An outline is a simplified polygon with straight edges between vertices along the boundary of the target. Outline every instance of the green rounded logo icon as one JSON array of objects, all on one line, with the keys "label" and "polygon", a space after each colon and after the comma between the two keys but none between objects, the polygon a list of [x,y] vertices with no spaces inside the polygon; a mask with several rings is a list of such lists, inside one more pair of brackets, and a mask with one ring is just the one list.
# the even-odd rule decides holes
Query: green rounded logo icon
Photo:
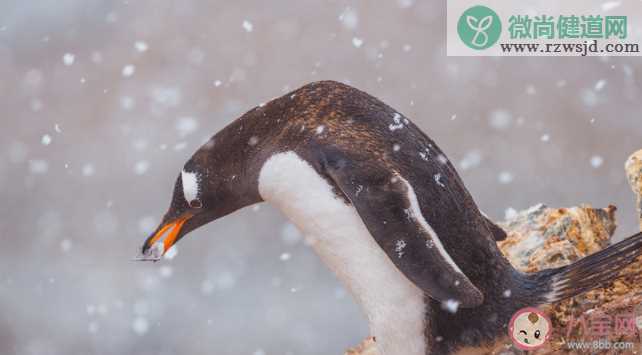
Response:
[{"label": "green rounded logo icon", "polygon": [[478,50],[489,48],[496,43],[500,36],[501,30],[501,22],[497,14],[489,8],[481,5],[477,5],[466,10],[459,19],[457,28],[459,36],[464,43],[469,47]]}]

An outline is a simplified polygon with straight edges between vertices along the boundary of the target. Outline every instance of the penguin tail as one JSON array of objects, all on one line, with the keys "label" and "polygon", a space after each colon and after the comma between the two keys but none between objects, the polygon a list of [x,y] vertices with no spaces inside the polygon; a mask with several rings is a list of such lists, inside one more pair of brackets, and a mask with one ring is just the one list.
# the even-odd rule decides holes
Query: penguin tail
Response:
[{"label": "penguin tail", "polygon": [[642,233],[638,233],[630,237],[582,259],[572,264],[557,268],[543,270],[531,275],[534,282],[534,288],[541,298],[541,302],[548,303],[557,302],[606,285],[619,277],[625,276],[620,274],[620,270],[634,262],[642,253]]}]

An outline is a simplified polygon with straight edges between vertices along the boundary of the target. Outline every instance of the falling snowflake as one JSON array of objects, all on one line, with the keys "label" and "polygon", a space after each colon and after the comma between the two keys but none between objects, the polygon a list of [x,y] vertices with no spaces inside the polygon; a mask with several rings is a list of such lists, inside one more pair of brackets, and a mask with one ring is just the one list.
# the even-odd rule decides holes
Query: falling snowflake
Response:
[{"label": "falling snowflake", "polygon": [[404,124],[402,123],[401,116],[399,113],[394,113],[393,117],[393,121],[394,123],[389,125],[389,129],[390,131],[394,131],[400,129],[404,127]]},{"label": "falling snowflake", "polygon": [[514,179],[514,177],[512,173],[508,171],[502,171],[498,176],[498,181],[502,184],[510,184]]},{"label": "falling snowflake", "polygon": [[442,187],[446,187],[444,183],[441,181],[441,177],[442,177],[440,173],[434,175],[434,180],[438,185]]},{"label": "falling snowflake", "polygon": [[346,7],[343,11],[339,16],[339,20],[346,29],[353,30],[358,26],[358,21],[359,21],[357,12],[353,9],[350,7]]},{"label": "falling snowflake", "polygon": [[607,82],[606,81],[605,79],[602,79],[595,83],[594,90],[596,91],[600,91],[605,87]]},{"label": "falling snowflake", "polygon": [[357,37],[353,37],[352,42],[353,46],[357,48],[360,48],[363,44],[363,39]]},{"label": "falling snowflake", "polygon": [[253,25],[250,21],[246,20],[244,20],[242,24],[243,29],[247,32],[249,33],[253,31],[254,26]]},{"label": "falling snowflake", "polygon": [[181,138],[186,136],[194,132],[198,129],[199,125],[197,120],[193,117],[179,117],[176,122],[175,127],[179,134]]},{"label": "falling snowflake", "polygon": [[503,109],[499,109],[491,112],[489,119],[489,123],[491,127],[497,130],[505,130],[509,128],[511,124],[513,119],[511,113],[508,111]]},{"label": "falling snowflake", "polygon": [[457,301],[452,299],[444,300],[441,304],[442,309],[454,314],[455,313],[456,313],[460,304],[461,303]]},{"label": "falling snowflake", "polygon": [[71,53],[67,53],[63,55],[63,61],[64,65],[69,66],[73,65],[75,61],[75,55]]},{"label": "falling snowflake", "polygon": [[136,334],[140,335],[144,335],[148,331],[149,327],[149,324],[146,318],[142,317],[139,317],[135,318],[132,324],[132,328]]},{"label": "falling snowflake", "polygon": [[134,74],[136,69],[134,65],[129,64],[129,65],[124,66],[121,73],[123,77],[130,77]]},{"label": "falling snowflake", "polygon": [[82,175],[86,177],[90,177],[94,175],[95,174],[95,170],[94,166],[90,163],[86,163],[88,164],[83,165],[82,170],[81,168]]},{"label": "falling snowflake", "polygon": [[282,253],[279,258],[280,258],[281,261],[287,261],[291,259],[291,254],[287,253]]},{"label": "falling snowflake", "polygon": [[148,50],[148,48],[149,48],[147,43],[143,41],[136,41],[134,45],[135,49],[139,52],[142,53]]},{"label": "falling snowflake", "polygon": [[48,134],[46,134],[42,136],[41,140],[41,144],[46,146],[50,144],[52,141],[52,137]]},{"label": "falling snowflake", "polygon": [[596,169],[602,166],[604,161],[604,160],[601,156],[597,155],[595,155],[591,157],[590,162],[591,166]]},{"label": "falling snowflake", "polygon": [[406,243],[403,239],[399,239],[401,240],[397,240],[395,246],[395,251],[397,252],[398,258],[402,258],[404,254],[404,251],[403,251],[407,244]]},{"label": "falling snowflake", "polygon": [[71,249],[73,244],[71,240],[69,239],[63,239],[60,244],[61,251],[65,253],[69,252]]},{"label": "falling snowflake", "polygon": [[141,160],[136,163],[134,167],[134,173],[137,175],[144,175],[148,170],[150,166],[150,164],[149,162],[145,160]]}]

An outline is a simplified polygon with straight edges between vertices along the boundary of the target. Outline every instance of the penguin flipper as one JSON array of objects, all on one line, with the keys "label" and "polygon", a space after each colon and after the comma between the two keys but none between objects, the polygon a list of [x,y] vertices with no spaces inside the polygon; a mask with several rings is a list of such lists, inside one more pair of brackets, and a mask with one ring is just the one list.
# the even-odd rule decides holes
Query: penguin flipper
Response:
[{"label": "penguin flipper", "polygon": [[324,172],[355,208],[368,230],[393,263],[407,278],[428,295],[434,299],[463,307],[474,307],[483,303],[483,295],[453,261],[444,248],[438,237],[422,215],[416,196],[412,187],[404,177],[370,161],[353,161],[343,158],[341,154],[334,153],[325,155],[321,162]]}]

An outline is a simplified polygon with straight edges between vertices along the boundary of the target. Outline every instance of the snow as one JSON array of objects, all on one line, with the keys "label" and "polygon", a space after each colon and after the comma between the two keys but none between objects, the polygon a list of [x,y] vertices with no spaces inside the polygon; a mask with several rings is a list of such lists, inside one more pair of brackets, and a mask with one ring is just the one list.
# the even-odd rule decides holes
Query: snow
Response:
[{"label": "snow", "polygon": [[168,278],[172,276],[173,274],[173,269],[171,266],[167,265],[164,265],[159,268],[159,272],[160,276],[164,278]]},{"label": "snow", "polygon": [[135,106],[135,101],[132,97],[128,96],[122,96],[120,99],[120,107],[124,110],[128,111],[134,108]]},{"label": "snow", "polygon": [[291,259],[291,254],[287,253],[282,253],[279,258],[280,258],[281,261],[287,261]]},{"label": "snow", "polygon": [[442,301],[441,305],[442,309],[454,314],[458,311],[458,308],[460,304],[461,303],[457,301],[452,299],[447,299],[449,300]]},{"label": "snow", "polygon": [[66,253],[70,251],[73,245],[72,241],[69,239],[63,239],[60,244],[60,247],[62,252]]},{"label": "snow", "polygon": [[511,207],[509,207],[505,209],[504,214],[504,219],[506,220],[510,220],[516,217],[517,217],[518,213],[517,210]]},{"label": "snow", "polygon": [[95,173],[95,169],[93,164],[89,163],[85,164],[84,164],[81,169],[81,172],[84,177],[90,177],[94,175]]},{"label": "snow", "polygon": [[591,166],[596,169],[602,166],[604,161],[604,160],[601,156],[597,155],[595,155],[591,157],[590,162]]},{"label": "snow", "polygon": [[73,65],[75,61],[75,55],[71,53],[65,53],[62,58],[64,65],[69,66]]},{"label": "snow", "polygon": [[139,40],[134,43],[134,47],[138,52],[142,53],[148,50],[149,47],[147,43],[144,41]]},{"label": "snow", "polygon": [[194,132],[198,129],[199,125],[197,120],[193,117],[187,117],[179,117],[176,122],[175,127],[178,132],[179,137],[183,138],[188,135]]},{"label": "snow", "polygon": [[201,291],[204,295],[208,295],[212,293],[214,291],[215,287],[214,283],[209,280],[204,280],[201,284]]},{"label": "snow", "polygon": [[542,134],[540,137],[540,141],[545,142],[549,142],[551,137],[550,136],[549,134]]},{"label": "snow", "polygon": [[401,116],[400,114],[395,112],[393,115],[393,123],[389,125],[389,129],[390,131],[394,131],[400,129],[404,127],[404,125],[401,120]]},{"label": "snow", "polygon": [[345,28],[350,30],[354,30],[357,28],[359,20],[358,15],[356,11],[350,7],[346,7],[343,11],[339,16],[339,19],[342,24]]},{"label": "snow", "polygon": [[100,330],[99,325],[96,321],[91,321],[88,325],[88,332],[92,334],[97,334],[99,330]]},{"label": "snow", "polygon": [[400,150],[401,146],[398,144],[393,144],[393,151],[396,152]]},{"label": "snow", "polygon": [[259,141],[258,137],[257,136],[253,136],[248,140],[248,144],[251,146],[255,146]]},{"label": "snow", "polygon": [[133,76],[133,73],[134,75],[136,69],[134,65],[130,64],[123,66],[122,72],[121,72],[123,77],[127,78]]},{"label": "snow", "polygon": [[47,172],[49,168],[49,165],[47,161],[40,159],[29,160],[29,169],[31,173],[36,174],[43,174]]},{"label": "snow", "polygon": [[596,91],[600,91],[605,87],[607,82],[606,81],[605,79],[600,79],[602,80],[597,81],[594,87],[595,92]]},{"label": "snow", "polygon": [[397,3],[400,8],[405,9],[412,7],[415,3],[416,0],[397,0]]},{"label": "snow", "polygon": [[48,134],[44,134],[41,139],[41,144],[45,146],[49,145],[52,141],[52,137]]},{"label": "snow", "polygon": [[505,130],[509,128],[512,123],[513,118],[510,112],[504,109],[498,109],[491,112],[489,119],[489,123],[491,127],[497,130]]},{"label": "snow", "polygon": [[402,258],[404,254],[404,251],[403,251],[407,244],[404,240],[400,239],[401,240],[397,240],[395,246],[395,250],[397,253],[398,258]]},{"label": "snow", "polygon": [[440,173],[436,173],[438,174],[435,174],[433,178],[434,178],[435,183],[442,187],[446,187],[444,183],[441,181],[441,177],[442,177]]},{"label": "snow", "polygon": [[315,130],[315,132],[317,135],[322,133],[324,131],[325,127],[322,125],[318,126]]},{"label": "snow", "polygon": [[172,87],[159,87],[152,89],[151,94],[152,98],[156,104],[160,106],[165,108],[169,108],[178,106],[181,102],[182,98],[181,92],[178,88]]},{"label": "snow", "polygon": [[132,328],[133,330],[136,334],[141,336],[147,333],[149,329],[149,324],[146,318],[139,316],[140,317],[136,317],[132,323]]},{"label": "snow", "polygon": [[165,260],[171,260],[175,258],[178,253],[178,247],[174,245],[167,250],[163,256]]},{"label": "snow", "polygon": [[467,152],[459,163],[459,166],[462,171],[465,171],[477,167],[481,164],[482,159],[482,155],[480,151],[476,149]]},{"label": "snow", "polygon": [[503,171],[499,173],[498,177],[498,181],[502,184],[510,184],[514,179],[514,177],[512,173],[508,171]]},{"label": "snow", "polygon": [[216,87],[220,87],[222,85],[222,81],[220,80],[215,80],[213,83],[214,86]]},{"label": "snow", "polygon": [[410,52],[412,50],[412,46],[409,44],[404,44],[402,48],[403,51],[406,52]]},{"label": "snow", "polygon": [[601,7],[603,11],[609,11],[614,9],[620,7],[621,3],[621,1],[608,1],[603,3],[602,3]]},{"label": "snow", "polygon": [[242,24],[243,29],[247,32],[249,33],[253,31],[254,26],[253,25],[250,21],[246,20],[244,20]]},{"label": "snow", "polygon": [[503,297],[507,298],[511,297],[512,291],[509,289],[507,289],[503,291]]},{"label": "snow", "polygon": [[354,47],[359,48],[363,45],[364,41],[363,39],[357,37],[353,37],[352,39],[352,43]]},{"label": "snow", "polygon": [[139,233],[146,236],[149,235],[155,230],[158,223],[155,217],[151,216],[145,216],[141,218],[140,218],[137,224]]},{"label": "snow", "polygon": [[142,161],[138,161],[134,166],[134,173],[137,175],[144,175],[148,170],[150,166],[150,164],[149,162],[145,160],[140,160]]},{"label": "snow", "polygon": [[595,91],[590,89],[585,89],[580,91],[580,97],[584,105],[588,107],[592,107],[596,105],[598,101],[598,96],[597,96]]}]

